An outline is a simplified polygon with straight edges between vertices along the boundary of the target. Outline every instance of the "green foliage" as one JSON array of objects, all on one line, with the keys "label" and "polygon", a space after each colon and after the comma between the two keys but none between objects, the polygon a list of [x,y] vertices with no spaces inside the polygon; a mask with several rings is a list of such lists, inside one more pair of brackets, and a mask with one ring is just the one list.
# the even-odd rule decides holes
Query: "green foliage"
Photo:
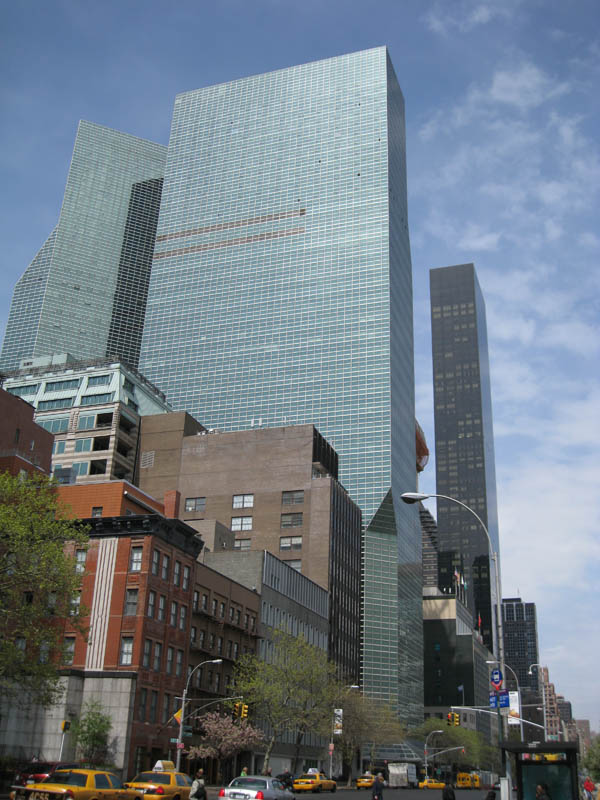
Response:
[{"label": "green foliage", "polygon": [[432,735],[429,740],[429,763],[437,763],[432,752],[455,747],[465,748],[464,754],[459,750],[454,750],[439,757],[441,763],[449,764],[455,763],[459,769],[467,770],[476,768],[489,769],[497,762],[498,750],[487,745],[483,737],[480,733],[461,726],[457,727],[447,726],[446,719],[428,718],[418,730],[412,733],[415,737],[425,739],[432,731],[439,730],[443,733]]},{"label": "green foliage", "polygon": [[584,760],[583,761],[584,770],[589,773],[591,778],[595,781],[600,781],[600,736],[596,736],[593,740]]},{"label": "green foliage", "polygon": [[104,712],[101,703],[96,700],[91,700],[83,704],[82,714],[79,719],[75,721],[72,727],[73,735],[80,758],[86,763],[96,766],[109,764],[109,735],[112,728],[112,720],[110,715]]},{"label": "green foliage", "polygon": [[326,652],[309,644],[301,637],[294,637],[283,631],[276,631],[274,636],[272,658],[266,662],[253,655],[246,654],[236,663],[235,684],[235,694],[244,696],[244,702],[249,705],[251,715],[269,728],[271,735],[267,745],[263,769],[266,774],[272,748],[277,737],[286,731],[295,733],[297,750],[305,734],[309,732],[330,735],[332,720],[332,712],[339,689],[335,676],[335,666],[328,662]]},{"label": "green foliage", "polygon": [[76,574],[74,558],[65,555],[65,545],[72,541],[79,547],[86,547],[87,532],[73,520],[66,519],[65,509],[60,507],[53,483],[43,476],[34,476],[24,479],[0,473],[0,689],[5,694],[27,693],[38,704],[47,705],[55,701],[59,693],[57,662],[60,662],[64,620],[77,624],[81,612],[73,614],[73,602],[79,587],[81,577]]},{"label": "green foliage", "polygon": [[406,732],[403,726],[390,706],[384,705],[354,690],[345,688],[339,705],[343,708],[342,734],[333,737],[337,752],[340,754],[349,776],[351,772],[350,766],[357,751],[365,742],[369,744],[371,768],[373,768],[377,751],[382,745],[393,743],[397,744],[405,739]]}]

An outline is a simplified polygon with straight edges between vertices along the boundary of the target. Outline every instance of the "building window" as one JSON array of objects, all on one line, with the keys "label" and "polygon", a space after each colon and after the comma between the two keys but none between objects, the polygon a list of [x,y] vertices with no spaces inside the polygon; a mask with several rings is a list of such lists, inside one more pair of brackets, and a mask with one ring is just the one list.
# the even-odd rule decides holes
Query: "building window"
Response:
[{"label": "building window", "polygon": [[181,578],[181,562],[176,560],[174,564],[173,581],[174,585],[179,587]]},{"label": "building window", "polygon": [[151,571],[153,575],[158,576],[159,573],[160,555],[159,551],[157,549],[153,549],[152,558]]},{"label": "building window", "polygon": [[154,671],[159,672],[161,668],[162,654],[162,643],[155,642],[154,647],[154,656],[153,667]]},{"label": "building window", "polygon": [[218,602],[216,598],[213,598],[212,601],[212,616],[216,616]]},{"label": "building window", "polygon": [[223,637],[218,637],[217,642],[217,655],[221,655],[223,651]]},{"label": "building window", "polygon": [[206,497],[190,497],[185,499],[185,512],[204,512],[206,504]]},{"label": "building window", "polygon": [[233,648],[233,658],[236,659],[237,659],[239,651],[239,643],[235,642],[234,641]]},{"label": "building window", "polygon": [[78,430],[90,430],[95,428],[96,416],[94,415],[80,415],[78,421]]},{"label": "building window", "polygon": [[156,723],[158,700],[158,691],[151,691],[150,711],[149,718],[150,723]]},{"label": "building window", "polygon": [[219,615],[221,619],[224,619],[225,615],[225,602],[221,602],[220,605]]},{"label": "building window", "polygon": [[180,608],[179,621],[179,626],[180,630],[184,631],[186,627],[187,607],[182,604]]},{"label": "building window", "polygon": [[92,507],[92,512],[91,514],[92,518],[102,517],[103,510],[103,506],[95,506],[97,507]]},{"label": "building window", "polygon": [[65,416],[66,417],[60,417],[49,419],[36,420],[37,424],[52,433],[63,433],[68,431],[69,417]]},{"label": "building window", "polygon": [[130,571],[135,572],[141,572],[143,547],[141,546],[135,546],[131,548],[130,563]]},{"label": "building window", "polygon": [[231,531],[252,530],[253,517],[232,517],[231,522]]},{"label": "building window", "polygon": [[193,607],[193,612],[197,612],[199,608],[199,593],[196,589],[193,593],[193,602],[192,609]]},{"label": "building window", "polygon": [[176,668],[175,672],[177,677],[181,677],[183,673],[183,650],[178,649],[176,657]]},{"label": "building window", "polygon": [[234,617],[235,611],[233,606],[230,605],[229,612],[229,618],[232,623],[234,619]]},{"label": "building window", "polygon": [[125,616],[132,616],[136,614],[137,610],[138,593],[138,589],[137,588],[133,589],[126,589],[126,595],[124,612]]},{"label": "building window", "polygon": [[192,626],[190,632],[190,640],[192,644],[196,644],[197,634],[197,628],[194,626]]},{"label": "building window", "polygon": [[92,447],[92,438],[80,438],[75,441],[75,452],[90,452]]},{"label": "building window", "polygon": [[148,603],[147,614],[149,618],[154,618],[155,614],[156,600],[156,591],[150,590],[148,596]]},{"label": "building window", "polygon": [[55,400],[46,400],[38,402],[38,411],[52,410],[56,409],[71,408],[75,399],[73,395],[73,397],[57,399]]},{"label": "building window", "polygon": [[140,691],[139,699],[138,712],[138,717],[139,721],[144,722],[146,719],[147,697],[147,689],[143,688]]},{"label": "building window", "polygon": [[150,665],[151,652],[152,648],[152,643],[150,639],[146,639],[144,642],[142,665],[145,668],[149,669]]},{"label": "building window", "polygon": [[172,601],[170,609],[170,625],[176,628],[177,622],[177,613],[178,605],[176,601]]},{"label": "building window", "polygon": [[84,476],[88,474],[88,470],[89,464],[88,462],[75,462],[72,464],[71,471],[73,476]]},{"label": "building window", "polygon": [[70,604],[69,614],[72,616],[76,616],[79,612],[80,608],[81,596],[81,592],[79,591],[72,596]]},{"label": "building window", "polygon": [[302,536],[287,536],[283,537],[280,537],[280,551],[300,550],[302,547]]},{"label": "building window", "polygon": [[88,376],[87,388],[103,385],[108,385],[111,381],[111,374],[104,374],[106,375]]},{"label": "building window", "polygon": [[62,440],[53,442],[52,455],[64,454],[65,450],[65,444],[66,444],[65,440]]},{"label": "building window", "polygon": [[230,640],[228,640],[227,645],[227,653],[226,651],[227,658],[231,658],[232,656],[232,641]]},{"label": "building window", "polygon": [[208,595],[203,593],[202,598],[202,609],[203,611],[207,611],[208,607]]},{"label": "building window", "polygon": [[160,595],[159,598],[158,612],[157,617],[158,621],[165,622],[166,604],[166,598],[164,595]]},{"label": "building window", "polygon": [[163,694],[162,717],[162,724],[166,725],[168,721],[169,717],[170,705],[170,694]]},{"label": "building window", "polygon": [[82,396],[80,400],[80,406],[95,405],[99,405],[113,402],[114,398],[114,393],[104,393],[102,394],[97,394]]},{"label": "building window", "polygon": [[220,680],[221,678],[220,673],[217,672],[215,675],[215,692],[219,693],[220,685]]},{"label": "building window", "polygon": [[170,559],[168,555],[163,555],[162,562],[162,569],[161,576],[163,580],[168,580],[169,576]]},{"label": "building window", "polygon": [[84,574],[85,570],[87,551],[83,549],[77,549],[75,555],[75,570],[77,574]]},{"label": "building window", "polygon": [[298,527],[302,526],[303,522],[303,516],[302,512],[297,512],[295,513],[281,514],[281,529],[287,528]]},{"label": "building window", "polygon": [[199,647],[203,648],[204,646],[205,636],[205,632],[204,630],[200,630],[198,634],[198,643]]},{"label": "building window", "polygon": [[233,495],[232,507],[236,509],[239,508],[248,508],[254,506],[254,494],[243,494],[239,495]]},{"label": "building window", "polygon": [[235,540],[234,545],[234,549],[247,550],[251,550],[251,538],[245,538],[243,539],[239,539]]},{"label": "building window", "polygon": [[127,666],[132,664],[133,651],[133,637],[127,636],[121,638],[120,657],[119,661],[122,666]]},{"label": "building window", "polygon": [[292,491],[286,491],[282,492],[282,505],[289,505],[302,504],[304,501],[304,490],[296,490]]},{"label": "building window", "polygon": [[190,566],[183,566],[183,572],[182,589],[186,592],[189,588],[190,574]]},{"label": "building window", "polygon": [[77,389],[80,384],[80,379],[70,379],[72,380],[47,381],[44,388],[45,392],[65,391],[68,390]]},{"label": "building window", "polygon": [[174,657],[174,648],[170,646],[167,649],[166,672],[168,675],[172,674],[173,665]]},{"label": "building window", "polygon": [[289,560],[285,561],[285,563],[296,571],[301,572],[301,568],[302,564],[301,560]]}]

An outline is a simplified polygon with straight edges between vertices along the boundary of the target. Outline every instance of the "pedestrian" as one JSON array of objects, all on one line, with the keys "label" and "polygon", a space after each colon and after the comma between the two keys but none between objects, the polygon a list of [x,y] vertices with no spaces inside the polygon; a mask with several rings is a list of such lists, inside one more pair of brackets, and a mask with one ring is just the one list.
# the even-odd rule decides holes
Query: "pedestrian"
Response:
[{"label": "pedestrian", "polygon": [[382,774],[383,773],[379,773],[376,778],[373,785],[372,790],[372,796],[373,800],[383,800],[383,796],[384,778]]},{"label": "pedestrian", "polygon": [[190,800],[207,800],[207,794],[205,786],[204,773],[202,767],[195,772],[195,777],[191,787],[189,796]]},{"label": "pedestrian", "polygon": [[538,784],[536,788],[535,800],[551,800],[547,784]]},{"label": "pedestrian", "polygon": [[447,781],[442,793],[442,800],[456,800],[455,793],[451,783]]},{"label": "pedestrian", "polygon": [[583,788],[586,800],[593,800],[593,792],[595,787],[594,784],[589,776],[587,776],[583,785]]},{"label": "pedestrian", "polygon": [[248,769],[245,765],[241,770],[240,777],[247,777],[248,775]]}]

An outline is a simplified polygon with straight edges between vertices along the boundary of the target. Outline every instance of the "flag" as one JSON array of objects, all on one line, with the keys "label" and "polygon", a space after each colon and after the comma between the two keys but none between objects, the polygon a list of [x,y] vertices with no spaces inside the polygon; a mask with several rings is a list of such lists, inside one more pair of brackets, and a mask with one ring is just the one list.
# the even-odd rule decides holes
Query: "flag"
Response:
[{"label": "flag", "polygon": [[482,621],[481,619],[480,612],[478,615],[478,628],[480,632],[481,630]]},{"label": "flag", "polygon": [[182,709],[181,707],[178,711],[173,714],[173,718],[175,719],[178,724],[181,724],[182,713]]}]

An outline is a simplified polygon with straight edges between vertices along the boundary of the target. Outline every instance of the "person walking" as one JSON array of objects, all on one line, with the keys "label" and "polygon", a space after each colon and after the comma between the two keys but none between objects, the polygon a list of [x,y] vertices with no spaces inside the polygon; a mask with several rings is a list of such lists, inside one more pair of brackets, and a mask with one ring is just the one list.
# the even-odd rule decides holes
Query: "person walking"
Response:
[{"label": "person walking", "polygon": [[536,792],[535,797],[536,800],[551,800],[548,789],[547,784],[538,784],[536,788]]},{"label": "person walking", "polygon": [[442,800],[456,800],[455,793],[451,783],[447,781],[442,793]]},{"label": "person walking", "polygon": [[248,769],[245,765],[241,770],[240,777],[247,777],[248,775]]},{"label": "person walking", "polygon": [[195,777],[191,787],[189,796],[190,800],[207,800],[207,794],[205,786],[204,773],[202,767],[195,772]]},{"label": "person walking", "polygon": [[383,794],[384,780],[383,776],[380,772],[376,778],[373,785],[372,790],[372,796],[373,800],[383,800]]}]

